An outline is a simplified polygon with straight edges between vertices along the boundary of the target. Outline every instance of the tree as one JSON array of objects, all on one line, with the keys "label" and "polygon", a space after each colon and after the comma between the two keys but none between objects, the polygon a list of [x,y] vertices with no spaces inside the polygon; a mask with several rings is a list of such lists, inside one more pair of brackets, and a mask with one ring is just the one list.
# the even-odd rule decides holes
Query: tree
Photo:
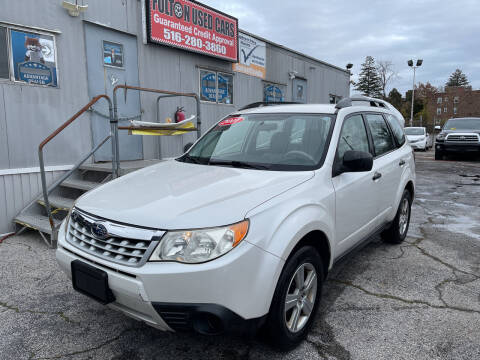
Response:
[{"label": "tree", "polygon": [[367,96],[376,97],[380,97],[382,92],[382,86],[377,71],[374,58],[370,56],[367,56],[364,63],[362,64],[362,68],[357,82],[354,90],[360,91],[363,95]]},{"label": "tree", "polygon": [[402,96],[400,92],[395,88],[393,88],[388,95],[387,101],[393,105],[397,110],[401,111],[402,106],[403,102]]},{"label": "tree", "polygon": [[393,63],[390,61],[378,61],[377,64],[376,69],[380,80],[383,97],[385,99],[387,98],[386,91],[387,86],[398,77],[398,75],[393,66]]},{"label": "tree", "polygon": [[446,86],[453,87],[466,87],[470,84],[466,76],[460,69],[456,69],[451,75],[447,83],[446,82]]}]

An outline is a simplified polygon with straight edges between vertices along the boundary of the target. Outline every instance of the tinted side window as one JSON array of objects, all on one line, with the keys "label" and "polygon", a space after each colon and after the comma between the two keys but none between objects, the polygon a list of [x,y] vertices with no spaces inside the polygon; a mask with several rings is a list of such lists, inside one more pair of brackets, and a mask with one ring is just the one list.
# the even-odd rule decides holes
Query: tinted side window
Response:
[{"label": "tinted side window", "polygon": [[367,133],[364,124],[363,119],[361,115],[354,115],[344,120],[343,126],[341,131],[338,145],[337,154],[338,159],[343,159],[345,152],[351,150],[369,152],[369,147]]},{"label": "tinted side window", "polygon": [[394,116],[390,114],[386,115],[387,120],[392,130],[393,134],[396,139],[399,146],[402,146],[405,142],[405,137],[403,128],[400,123],[399,120]]},{"label": "tinted side window", "polygon": [[395,149],[395,146],[392,135],[382,115],[376,114],[367,114],[366,117],[369,125],[373,140],[375,152],[376,156],[379,156],[392,150]]}]

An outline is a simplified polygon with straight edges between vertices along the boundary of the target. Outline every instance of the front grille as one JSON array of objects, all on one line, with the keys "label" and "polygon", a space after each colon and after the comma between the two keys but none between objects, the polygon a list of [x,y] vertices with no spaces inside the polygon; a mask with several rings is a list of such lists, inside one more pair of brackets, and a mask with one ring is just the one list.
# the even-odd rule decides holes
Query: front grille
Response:
[{"label": "front grille", "polygon": [[[66,238],[69,243],[86,252],[104,259],[127,266],[140,266],[147,260],[154,248],[158,243],[158,241],[152,241],[152,238],[159,238],[165,233],[162,231],[152,230],[129,226],[93,217],[77,210],[74,210],[69,220]],[[99,226],[106,231],[101,232],[95,231]],[[97,236],[99,232],[101,236]]]},{"label": "front grille", "polygon": [[468,143],[478,143],[479,141],[479,136],[475,134],[449,134],[446,139],[447,142],[451,142]]}]

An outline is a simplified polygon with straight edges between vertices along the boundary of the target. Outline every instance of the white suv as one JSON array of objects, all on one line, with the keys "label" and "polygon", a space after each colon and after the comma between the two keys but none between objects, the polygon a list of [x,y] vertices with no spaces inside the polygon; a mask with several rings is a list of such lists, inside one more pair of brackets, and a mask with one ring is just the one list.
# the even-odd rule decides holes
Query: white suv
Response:
[{"label": "white suv", "polygon": [[135,172],[110,182],[82,196],[60,228],[57,256],[60,265],[71,278],[75,289],[111,307],[157,328],[170,331],[193,330],[205,334],[217,334],[226,331],[253,333],[262,326],[279,349],[292,348],[304,338],[314,318],[320,299],[322,285],[329,271],[336,262],[366,242],[374,233],[381,233],[386,242],[399,243],[406,239],[415,184],[415,167],[412,150],[404,136],[402,117],[391,105],[380,100],[362,98],[342,100],[338,105],[285,105],[261,107],[240,111],[218,122],[182,156]]}]

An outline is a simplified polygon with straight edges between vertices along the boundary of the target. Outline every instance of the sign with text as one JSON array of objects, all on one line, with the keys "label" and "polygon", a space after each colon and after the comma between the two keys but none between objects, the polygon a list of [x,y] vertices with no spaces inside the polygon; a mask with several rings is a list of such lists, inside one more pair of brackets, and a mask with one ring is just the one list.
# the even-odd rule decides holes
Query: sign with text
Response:
[{"label": "sign with text", "polygon": [[192,0],[147,0],[148,5],[147,18],[147,33],[149,42],[166,45],[223,59],[234,62],[238,62],[238,20],[230,16]]},{"label": "sign with text", "polygon": [[266,78],[266,43],[255,38],[239,32],[239,63],[233,64],[233,71],[244,73],[248,75],[255,76],[264,79]]}]

